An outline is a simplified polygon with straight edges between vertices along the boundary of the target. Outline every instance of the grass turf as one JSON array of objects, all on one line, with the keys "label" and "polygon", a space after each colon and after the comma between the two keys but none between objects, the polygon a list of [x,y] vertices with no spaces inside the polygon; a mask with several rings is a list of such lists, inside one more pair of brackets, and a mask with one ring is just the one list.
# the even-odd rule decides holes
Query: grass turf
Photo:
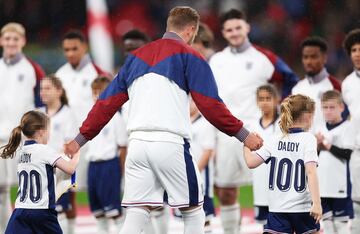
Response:
[{"label": "grass turf", "polygon": [[[241,188],[240,186],[240,191],[238,199],[242,208],[252,208],[253,206],[253,197],[252,186],[242,186]],[[87,192],[86,192],[81,191],[76,193],[76,200],[78,205],[83,206],[87,206],[88,204],[88,199]],[[13,187],[11,190],[11,200],[14,204],[15,198],[16,200],[17,187]],[[215,206],[218,207],[219,205],[218,199],[215,196],[214,203],[215,201]]]}]

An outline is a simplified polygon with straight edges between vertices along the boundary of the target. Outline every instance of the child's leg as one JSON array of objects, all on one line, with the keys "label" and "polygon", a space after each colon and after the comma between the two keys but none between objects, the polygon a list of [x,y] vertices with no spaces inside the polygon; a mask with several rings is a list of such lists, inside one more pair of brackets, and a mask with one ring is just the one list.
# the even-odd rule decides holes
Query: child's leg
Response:
[{"label": "child's leg", "polygon": [[[350,234],[350,229],[348,225],[348,221],[343,221],[335,220],[334,223],[335,228],[336,232],[336,233],[341,234]],[[325,233],[327,233],[326,231]]]},{"label": "child's leg", "polygon": [[323,220],[323,225],[324,233],[329,234],[336,234],[336,231],[334,221],[331,216],[331,218],[326,218],[328,219]]},{"label": "child's leg", "polygon": [[76,210],[76,192],[71,190],[69,192],[69,208],[66,212],[66,216],[68,221],[67,229],[67,234],[74,234],[75,232],[75,228]]},{"label": "child's leg", "polygon": [[360,233],[360,202],[355,201],[353,202],[354,214],[354,218],[352,222],[352,226],[351,231],[352,234],[356,234]]}]

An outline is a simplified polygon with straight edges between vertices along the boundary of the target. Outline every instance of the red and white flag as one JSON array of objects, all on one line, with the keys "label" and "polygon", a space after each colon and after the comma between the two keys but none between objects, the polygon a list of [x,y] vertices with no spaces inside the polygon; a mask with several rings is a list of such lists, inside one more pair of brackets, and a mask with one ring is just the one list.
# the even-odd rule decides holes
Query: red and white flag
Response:
[{"label": "red and white flag", "polygon": [[104,70],[108,72],[112,73],[114,68],[114,59],[113,44],[110,27],[110,21],[108,17],[108,11],[106,3],[106,0],[87,0],[87,12],[88,32],[90,49],[95,63]]}]

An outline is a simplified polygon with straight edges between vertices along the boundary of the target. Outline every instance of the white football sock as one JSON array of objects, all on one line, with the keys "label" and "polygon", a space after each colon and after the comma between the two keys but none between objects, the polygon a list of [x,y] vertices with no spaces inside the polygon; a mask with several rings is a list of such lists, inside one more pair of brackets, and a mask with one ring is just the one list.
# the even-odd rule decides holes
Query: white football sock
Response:
[{"label": "white football sock", "polygon": [[97,233],[100,234],[108,234],[109,232],[109,223],[107,218],[105,217],[99,217],[101,218],[96,218]]},{"label": "white football sock", "polygon": [[168,227],[170,216],[170,209],[168,206],[164,206],[163,209],[157,210],[152,211],[151,213],[152,223],[156,226],[157,234],[167,234],[168,232]]},{"label": "white football sock", "polygon": [[228,206],[220,206],[220,216],[222,223],[223,228],[224,230],[224,234],[239,234],[240,230],[240,207],[238,203],[236,203],[236,204]]},{"label": "white football sock", "polygon": [[360,232],[360,202],[353,202],[354,214],[354,219],[352,220],[351,231],[352,234],[359,234]]},{"label": "white football sock", "polygon": [[141,234],[145,226],[149,223],[150,217],[150,212],[147,210],[141,208],[137,208],[133,207],[135,208],[128,208],[126,212],[126,215],[124,224],[119,234]]},{"label": "white football sock", "polygon": [[67,219],[68,223],[67,232],[67,234],[74,234],[75,232],[75,222],[76,224],[75,218],[70,218],[72,219]]},{"label": "white football sock", "polygon": [[324,233],[327,234],[336,234],[336,232],[334,222],[332,218],[328,218],[324,220],[323,221],[323,225]]},{"label": "white football sock", "polygon": [[334,224],[336,231],[337,234],[350,234],[350,230],[348,224],[348,222],[346,221],[336,221],[335,219]]},{"label": "white football sock", "polygon": [[201,207],[195,208],[191,210],[183,211],[181,211],[183,220],[184,222],[184,234],[204,233],[205,218],[205,214],[202,205]]}]

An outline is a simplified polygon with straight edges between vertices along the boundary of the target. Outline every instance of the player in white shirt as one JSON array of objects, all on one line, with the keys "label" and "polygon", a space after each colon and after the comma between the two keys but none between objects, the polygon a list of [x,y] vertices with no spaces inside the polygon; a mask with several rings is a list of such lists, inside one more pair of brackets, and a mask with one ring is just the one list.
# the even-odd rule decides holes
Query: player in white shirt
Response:
[{"label": "player in white shirt", "polygon": [[[279,119],[278,106],[280,98],[276,89],[273,85],[269,84],[260,86],[257,90],[256,93],[257,104],[262,113],[261,118],[255,121],[250,125],[250,129],[259,134],[263,138],[265,142],[277,135],[281,133],[278,123]],[[255,216],[255,220],[261,224],[265,224],[267,220],[268,212],[268,182],[263,179],[269,176],[269,164],[263,164],[253,170],[253,189]]]},{"label": "player in white shirt", "polygon": [[[352,63],[354,67],[354,71],[345,78],[342,84],[343,96],[344,101],[348,106],[350,113],[352,121],[356,130],[360,129],[360,101],[359,97],[360,89],[360,29],[355,29],[348,33],[344,41],[344,47],[351,59]],[[352,233],[355,234],[360,233],[360,135],[359,130],[355,138],[355,147],[350,161],[350,165],[352,188],[352,197],[355,215],[354,219],[352,223]]]},{"label": "player in white shirt", "polygon": [[[21,117],[24,113],[37,107],[41,106],[39,94],[39,85],[44,73],[40,66],[29,59],[23,54],[22,50],[26,43],[25,28],[20,24],[11,22],[5,25],[1,28],[0,45],[2,48],[2,57],[0,61],[0,145],[4,144],[8,141],[10,134],[12,128],[20,121]],[[10,202],[10,185],[17,185],[17,179],[16,170],[17,164],[16,160],[4,160],[0,159],[0,234],[5,231],[6,224],[11,213]]]},{"label": "player in white shirt", "polygon": [[[46,145],[49,138],[49,128],[50,120],[44,113],[37,111],[29,111],[22,116],[20,125],[13,129],[8,144],[2,147],[0,156],[4,159],[12,158],[17,154],[18,167],[17,167],[19,186],[15,204],[15,208],[7,226],[5,233],[7,234],[30,233],[34,234],[41,233],[52,233],[61,234],[62,232],[57,219],[57,214],[55,210],[55,189],[56,185],[55,168],[56,167],[68,174],[74,173],[79,160],[78,154],[73,156],[69,161],[64,159],[57,151]],[[22,139],[22,133],[25,137],[25,143],[17,153],[17,151]]]},{"label": "player in white shirt", "polygon": [[348,224],[349,219],[353,217],[353,207],[351,197],[351,188],[349,162],[354,143],[354,130],[349,120],[343,120],[341,114],[344,110],[344,105],[340,92],[331,90],[324,93],[321,99],[322,110],[326,123],[322,126],[318,126],[316,135],[318,143],[319,157],[319,165],[318,169],[319,175],[320,193],[323,211],[324,232],[328,234],[350,234],[350,230]]},{"label": "player in white shirt", "polygon": [[[63,153],[63,145],[71,139],[76,133],[76,124],[75,117],[72,110],[68,105],[68,102],[66,94],[61,82],[55,75],[48,75],[41,81],[40,92],[41,99],[45,106],[39,109],[50,117],[50,136],[48,144],[50,146],[58,152]],[[75,230],[76,207],[75,196],[75,190],[68,188],[75,184],[75,175],[69,176],[60,171],[57,171],[57,178],[58,182],[56,211],[58,212],[58,216],[59,222],[64,234],[73,234]],[[58,180],[62,180],[61,183],[61,188]]]},{"label": "player in white shirt", "polygon": [[211,233],[211,219],[215,214],[214,204],[213,199],[214,193],[213,189],[214,185],[214,156],[216,144],[216,130],[201,114],[192,100],[190,103],[191,129],[192,131],[191,146],[190,150],[197,164],[203,180],[204,194],[204,202],[203,206],[205,213],[205,233]]},{"label": "player in white shirt", "polygon": [[[319,37],[308,37],[301,43],[302,57],[302,63],[306,74],[304,78],[295,85],[292,90],[292,94],[301,94],[306,95],[312,98],[316,103],[315,107],[314,122],[312,126],[311,132],[315,133],[315,128],[318,126],[323,126],[325,123],[324,118],[322,114],[321,107],[321,97],[323,93],[329,90],[336,90],[341,91],[341,86],[339,81],[333,76],[328,73],[325,66],[327,61],[327,44],[325,40]],[[347,118],[347,114],[343,117]]]},{"label": "player in white shirt", "polygon": [[317,142],[315,136],[308,132],[313,120],[315,106],[315,102],[307,96],[299,95],[291,95],[282,102],[281,107],[280,122],[281,134],[264,143],[263,147],[253,154],[246,146],[244,149],[244,154],[246,162],[249,168],[255,168],[265,162],[269,163],[270,170],[268,178],[269,210],[268,219],[264,229],[264,233],[285,233],[289,234],[312,233],[319,233],[320,226],[319,223],[322,213],[317,172],[318,159],[317,150]]},{"label": "player in white shirt", "polygon": [[[117,112],[113,117],[94,139],[89,143],[86,158],[89,162],[88,177],[87,183],[90,208],[97,221],[97,230],[99,234],[106,234],[110,232],[108,219],[114,219],[118,233],[120,231],[122,219],[120,219],[121,213],[120,189],[121,179],[120,157],[125,160],[127,145],[127,134],[125,124],[119,112]],[[91,84],[93,99],[95,102],[101,93],[103,92],[110,82],[107,77],[99,76]]]},{"label": "player in white shirt", "polygon": [[190,46],[197,32],[200,17],[197,11],[187,6],[174,8],[170,11],[167,21],[167,30],[162,39],[154,41],[134,51],[128,55],[124,65],[116,77],[108,87],[101,95],[84,122],[77,137],[65,146],[65,153],[74,154],[88,141],[94,138],[124,103],[129,100],[129,115],[127,128],[130,135],[125,167],[125,186],[122,205],[127,207],[125,222],[120,234],[140,234],[145,226],[149,221],[150,210],[163,206],[165,190],[168,196],[168,204],[181,210],[184,223],[184,234],[204,233],[205,214],[202,207],[203,201],[202,180],[197,167],[189,151],[190,147],[189,139],[191,135],[189,105],[189,93],[203,115],[213,125],[230,136],[234,136],[252,149],[259,149],[262,145],[262,139],[254,133],[249,133],[241,121],[232,115],[218,95],[217,86],[210,68],[204,57]]},{"label": "player in white shirt", "polygon": [[[67,62],[57,70],[55,74],[62,82],[64,89],[66,90],[69,103],[74,112],[78,126],[80,125],[82,120],[86,117],[86,113],[90,110],[93,104],[91,89],[91,82],[99,75],[105,75],[105,72],[93,63],[87,51],[88,51],[87,43],[84,35],[79,31],[74,30],[66,33],[63,38],[62,43],[63,52]],[[76,174],[77,184],[77,188],[81,190],[86,187],[86,175],[88,164],[84,157],[81,157],[78,169]],[[80,152],[85,155],[88,147],[84,147]]]},{"label": "player in white shirt", "polygon": [[[280,58],[270,51],[255,45],[250,42],[248,36],[250,30],[250,26],[246,21],[244,14],[240,10],[232,9],[222,15],[220,21],[222,28],[222,34],[228,43],[228,46],[223,50],[213,55],[209,62],[215,77],[218,87],[220,95],[233,114],[237,117],[245,120],[245,123],[250,123],[260,118],[260,111],[256,104],[256,89],[260,86],[273,81],[282,87],[281,97],[285,97],[290,93],[292,88],[297,82],[298,78],[284,62]],[[225,234],[230,233],[235,233],[239,232],[240,216],[235,213],[240,213],[240,208],[237,200],[239,186],[245,184],[251,184],[251,171],[247,168],[242,155],[243,153],[242,144],[224,134],[219,132],[216,156],[216,171],[215,184],[217,188],[217,194],[219,198],[221,218]]]}]

